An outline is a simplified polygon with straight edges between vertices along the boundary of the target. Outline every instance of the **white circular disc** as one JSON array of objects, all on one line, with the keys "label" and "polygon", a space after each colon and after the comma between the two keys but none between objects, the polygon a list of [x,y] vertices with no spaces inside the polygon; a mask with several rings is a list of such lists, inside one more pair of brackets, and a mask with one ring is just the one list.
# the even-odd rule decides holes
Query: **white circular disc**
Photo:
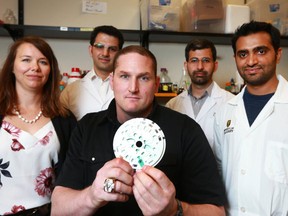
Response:
[{"label": "white circular disc", "polygon": [[116,157],[121,157],[125,160],[129,162],[133,169],[141,169],[145,165],[153,166],[157,165],[162,158],[164,154],[166,147],[166,142],[164,134],[160,127],[154,122],[148,119],[144,118],[134,118],[127,121],[121,125],[115,134],[113,142],[114,153]]}]

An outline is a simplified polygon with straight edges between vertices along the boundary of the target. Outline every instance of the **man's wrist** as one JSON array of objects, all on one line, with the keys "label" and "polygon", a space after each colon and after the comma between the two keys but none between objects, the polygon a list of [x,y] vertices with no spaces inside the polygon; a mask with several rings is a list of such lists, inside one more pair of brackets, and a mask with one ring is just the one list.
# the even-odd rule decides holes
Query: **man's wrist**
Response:
[{"label": "man's wrist", "polygon": [[181,201],[180,202],[177,198],[176,200],[177,204],[177,211],[175,216],[183,216],[183,210],[182,206]]}]

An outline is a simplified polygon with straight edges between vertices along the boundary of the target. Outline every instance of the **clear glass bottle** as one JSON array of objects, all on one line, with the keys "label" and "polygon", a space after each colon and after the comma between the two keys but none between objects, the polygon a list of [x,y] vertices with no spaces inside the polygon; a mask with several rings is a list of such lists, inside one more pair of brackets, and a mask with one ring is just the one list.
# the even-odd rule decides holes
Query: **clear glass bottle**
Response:
[{"label": "clear glass bottle", "polygon": [[184,91],[187,90],[188,90],[189,86],[190,88],[191,80],[189,74],[187,73],[184,67],[183,67],[182,71],[182,75],[180,80],[178,90],[178,94],[179,94]]},{"label": "clear glass bottle", "polygon": [[168,75],[168,70],[165,68],[161,68],[160,71],[160,83],[167,83],[171,82],[171,80],[169,76]]},{"label": "clear glass bottle", "polygon": [[161,68],[160,71],[160,81],[159,90],[157,91],[162,92],[172,92],[172,83],[170,77],[168,76],[168,72],[167,68]]}]

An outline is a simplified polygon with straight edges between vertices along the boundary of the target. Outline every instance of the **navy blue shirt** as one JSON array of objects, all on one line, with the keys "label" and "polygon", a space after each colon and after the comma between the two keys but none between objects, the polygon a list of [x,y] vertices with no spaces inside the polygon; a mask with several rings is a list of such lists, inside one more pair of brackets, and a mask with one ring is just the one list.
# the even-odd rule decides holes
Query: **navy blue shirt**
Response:
[{"label": "navy blue shirt", "polygon": [[265,95],[253,95],[248,92],[247,88],[246,88],[244,93],[243,98],[244,103],[247,117],[249,122],[250,127],[251,126],[258,115],[266,104],[274,94],[274,93],[269,94]]}]

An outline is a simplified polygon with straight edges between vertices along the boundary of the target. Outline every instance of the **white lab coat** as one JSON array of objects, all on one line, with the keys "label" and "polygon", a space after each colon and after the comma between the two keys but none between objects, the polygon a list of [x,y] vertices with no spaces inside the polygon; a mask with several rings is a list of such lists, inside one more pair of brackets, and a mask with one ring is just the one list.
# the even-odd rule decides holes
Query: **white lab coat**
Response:
[{"label": "white lab coat", "polygon": [[[100,88],[93,81],[93,77],[96,76],[94,70],[89,71],[83,78],[72,83],[66,86],[62,93],[60,97],[61,101],[64,105],[66,107],[71,110],[79,121],[85,114],[93,112],[97,112],[102,110],[107,109],[111,101],[114,97],[113,91],[108,82],[106,95],[101,97],[97,88]],[[109,82],[109,80],[106,81]]]},{"label": "white lab coat", "polygon": [[206,100],[199,112],[196,118],[192,107],[191,98],[187,91],[182,92],[181,94],[173,98],[167,102],[166,106],[174,110],[187,115],[196,121],[200,125],[206,136],[208,140],[211,147],[213,146],[214,140],[214,127],[213,129],[214,123],[214,114],[218,111],[219,107],[234,96],[234,95],[229,92],[225,90],[220,88],[216,82],[214,82],[211,94]]},{"label": "white lab coat", "polygon": [[264,107],[250,127],[248,122],[242,97],[245,90],[245,88],[234,98],[227,103],[216,115],[215,126],[215,139],[214,152],[222,175],[224,180],[229,203],[228,216],[238,216],[242,215],[249,216],[288,216],[288,112],[288,83],[282,76],[278,76],[279,82],[276,92]]}]

